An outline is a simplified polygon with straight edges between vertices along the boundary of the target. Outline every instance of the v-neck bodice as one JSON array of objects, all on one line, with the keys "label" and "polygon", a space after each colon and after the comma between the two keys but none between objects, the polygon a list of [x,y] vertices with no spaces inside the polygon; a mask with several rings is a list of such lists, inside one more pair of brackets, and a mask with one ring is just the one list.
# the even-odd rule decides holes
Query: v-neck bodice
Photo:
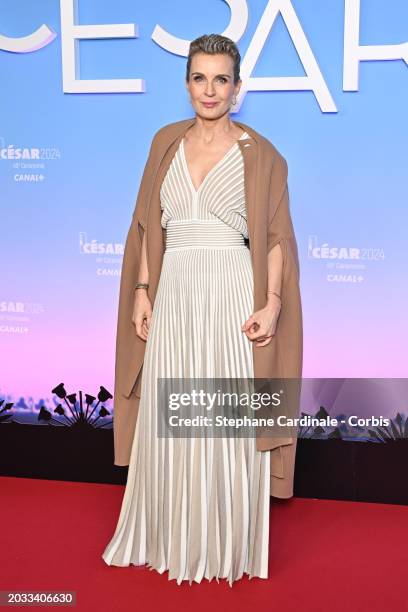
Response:
[{"label": "v-neck bodice", "polygon": [[[218,165],[222,163],[229,155],[238,145],[236,141],[226,152],[222,157],[208,172],[202,181],[198,188],[195,187],[192,179],[187,160],[185,149],[185,138],[183,137],[180,144],[180,148],[183,161],[185,165],[185,170],[188,177],[190,181],[193,191],[198,193],[205,182],[208,176],[211,175],[212,171],[216,169]],[[245,131],[238,140],[242,139],[248,136]]]},{"label": "v-neck bodice", "polygon": [[[242,154],[237,141],[208,172],[198,188],[195,188],[188,168],[184,150],[184,144],[182,139],[165,176],[160,191],[162,212],[161,223],[162,227],[166,229],[168,221],[196,220],[220,220],[226,223],[248,238],[246,215],[244,180],[244,167]],[[244,132],[239,139],[249,138],[248,134]]]}]

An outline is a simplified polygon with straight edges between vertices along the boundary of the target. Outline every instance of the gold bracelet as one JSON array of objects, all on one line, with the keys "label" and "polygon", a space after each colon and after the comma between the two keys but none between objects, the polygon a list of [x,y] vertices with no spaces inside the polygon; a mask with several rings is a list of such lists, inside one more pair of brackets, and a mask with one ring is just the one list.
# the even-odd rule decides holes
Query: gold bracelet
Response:
[{"label": "gold bracelet", "polygon": [[148,283],[137,282],[134,289],[136,290],[137,289],[141,288],[148,289],[149,285]]}]

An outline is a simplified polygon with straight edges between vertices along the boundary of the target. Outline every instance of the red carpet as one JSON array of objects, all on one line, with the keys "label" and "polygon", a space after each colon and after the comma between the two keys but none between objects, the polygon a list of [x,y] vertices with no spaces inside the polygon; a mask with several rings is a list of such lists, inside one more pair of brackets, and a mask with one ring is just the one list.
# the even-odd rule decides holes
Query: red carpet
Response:
[{"label": "red carpet", "polygon": [[271,511],[269,580],[243,578],[230,587],[225,580],[179,585],[174,581],[168,581],[168,572],[161,575],[144,567],[117,568],[107,566],[101,558],[101,554],[112,535],[117,520],[124,488],[120,486],[1,477],[1,590],[75,590],[77,598],[76,610],[101,612],[175,610],[215,610],[288,611],[381,611],[404,612],[408,610],[407,580],[408,572],[408,507],[402,506],[293,498],[289,500],[271,500]]}]

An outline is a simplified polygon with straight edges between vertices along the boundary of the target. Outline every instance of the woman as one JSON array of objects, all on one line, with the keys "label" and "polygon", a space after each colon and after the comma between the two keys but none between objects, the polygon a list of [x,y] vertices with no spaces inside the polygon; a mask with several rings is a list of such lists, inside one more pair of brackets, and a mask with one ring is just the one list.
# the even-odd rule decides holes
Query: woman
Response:
[{"label": "woman", "polygon": [[286,161],[269,142],[251,128],[230,120],[229,111],[240,89],[238,48],[230,39],[216,34],[202,36],[191,43],[187,64],[186,86],[196,114],[195,118],[171,124],[156,132],[142,179],[132,223],[125,246],[119,302],[114,409],[115,465],[129,465],[127,483],[116,531],[102,556],[107,564],[121,566],[147,564],[161,573],[169,569],[169,579],[177,579],[177,583],[226,578],[230,585],[245,574],[268,578],[269,496],[291,497],[295,444],[293,438],[218,437],[160,438],[157,378],[243,378],[278,376],[300,376],[302,349],[298,256],[288,205]]}]

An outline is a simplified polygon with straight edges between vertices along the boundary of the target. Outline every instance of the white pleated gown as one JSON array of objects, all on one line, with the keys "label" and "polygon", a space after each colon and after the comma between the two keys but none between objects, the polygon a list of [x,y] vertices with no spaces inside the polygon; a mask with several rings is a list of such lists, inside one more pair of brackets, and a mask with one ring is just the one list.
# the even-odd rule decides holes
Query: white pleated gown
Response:
[{"label": "white pleated gown", "polygon": [[217,437],[164,438],[157,435],[157,378],[205,377],[210,378],[253,378],[252,343],[240,329],[253,310],[253,276],[249,250],[243,239],[248,237],[246,218],[243,159],[238,143],[234,144],[206,176],[197,191],[193,185],[187,164],[182,140],[167,172],[161,188],[162,225],[166,230],[166,247],[147,340],[142,374],[140,402],[125,491],[116,530],[102,556],[107,565],[124,566],[145,564],[161,573],[169,571],[168,580],[176,579],[177,583],[226,578],[230,585],[246,573],[251,577],[268,578],[269,507],[270,501],[270,451],[256,451],[256,437],[237,438]]}]

